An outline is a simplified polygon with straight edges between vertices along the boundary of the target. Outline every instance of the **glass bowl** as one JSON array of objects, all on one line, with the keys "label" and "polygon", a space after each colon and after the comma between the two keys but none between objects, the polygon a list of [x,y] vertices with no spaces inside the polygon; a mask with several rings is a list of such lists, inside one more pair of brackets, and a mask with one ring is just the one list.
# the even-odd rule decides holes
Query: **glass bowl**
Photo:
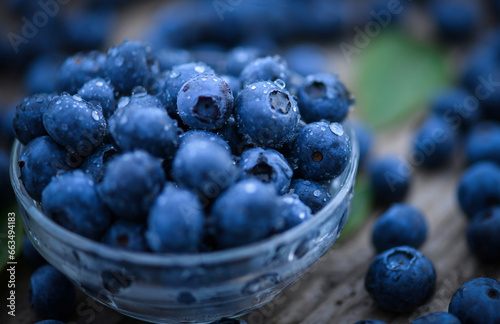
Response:
[{"label": "glass bowl", "polygon": [[346,122],[344,127],[351,140],[352,152],[347,168],[331,185],[332,201],[311,219],[285,232],[253,244],[216,252],[189,254],[159,254],[132,252],[115,249],[75,234],[58,225],[45,216],[39,203],[30,198],[19,179],[20,171],[17,164],[23,147],[18,141],[14,144],[10,166],[11,180],[27,234],[40,254],[51,264],[64,274],[80,289],[94,299],[121,313],[138,319],[155,323],[208,323],[223,317],[237,317],[252,311],[266,303],[295,281],[335,243],[348,219],[358,163],[358,145],[353,128]]}]

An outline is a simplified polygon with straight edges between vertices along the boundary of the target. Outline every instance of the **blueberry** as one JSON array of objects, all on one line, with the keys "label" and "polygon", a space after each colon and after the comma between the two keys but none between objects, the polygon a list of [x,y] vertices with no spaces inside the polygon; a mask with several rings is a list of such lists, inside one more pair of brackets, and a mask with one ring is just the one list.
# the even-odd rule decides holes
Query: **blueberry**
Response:
[{"label": "blueberry", "polygon": [[221,319],[220,319],[209,324],[246,324],[248,323],[241,320],[227,318],[223,318]]},{"label": "blueberry", "polygon": [[254,178],[266,183],[272,184],[278,194],[282,195],[288,192],[293,174],[293,171],[285,159],[282,154],[272,149],[253,148],[244,152],[241,156],[238,165],[241,170],[241,179]]},{"label": "blueberry", "polygon": [[158,61],[154,59],[151,48],[137,42],[126,40],[120,45],[109,49],[107,55],[105,65],[106,71],[109,78],[117,90],[123,94],[130,94],[135,87],[140,86],[147,88],[155,87],[156,81],[156,76],[159,72],[159,68]]},{"label": "blueberry", "polygon": [[222,79],[214,75],[207,74],[203,74],[193,78],[184,84],[178,94],[177,101],[177,107],[180,118],[191,128],[210,130],[220,129],[227,120],[232,112],[234,98],[228,84]]},{"label": "blueberry", "polygon": [[490,122],[486,121],[477,124],[471,129],[467,135],[465,146],[466,155],[466,159],[469,164],[473,164],[482,161],[489,161],[494,162],[500,165],[500,123],[496,122]]},{"label": "blueberry", "polygon": [[305,203],[309,207],[310,207],[313,214],[319,212],[322,208],[328,204],[332,197],[326,186],[319,183],[313,181],[300,179],[292,180],[291,187],[291,191],[299,197],[301,201]]},{"label": "blueberry", "polygon": [[75,289],[68,279],[51,265],[46,265],[39,268],[31,275],[29,289],[29,301],[30,305],[40,317],[49,318],[61,319],[66,317],[72,313],[76,305],[76,298]]},{"label": "blueberry", "polygon": [[338,123],[314,122],[303,127],[294,143],[293,149],[293,153],[298,162],[299,171],[305,178],[316,181],[329,180],[338,176],[344,171],[348,164],[351,153],[351,145],[342,125]]},{"label": "blueberry", "polygon": [[355,324],[386,324],[388,323],[377,320],[367,319],[369,320],[364,320],[356,322]]},{"label": "blueberry", "polygon": [[449,307],[449,313],[453,314],[460,320],[462,324],[475,324],[496,323],[500,323],[500,295],[500,282],[490,278],[476,278],[467,282],[459,288],[452,298]]},{"label": "blueberry", "polygon": [[94,105],[94,106],[99,105],[101,106],[104,117],[107,119],[112,115],[116,107],[116,103],[113,85],[101,78],[95,78],[85,83],[78,91],[78,93],[82,99]]},{"label": "blueberry", "polygon": [[494,164],[489,162],[480,162],[467,169],[460,180],[457,194],[459,203],[461,208],[469,219],[472,219],[475,215],[492,207],[500,205],[500,191],[497,189],[500,188],[500,168]]},{"label": "blueberry", "polygon": [[452,314],[444,312],[435,312],[437,313],[432,313],[421,317],[410,323],[412,324],[462,324],[458,318]]},{"label": "blueberry", "polygon": [[0,203],[0,207],[6,206],[14,202],[14,193],[12,187],[10,183],[9,171],[10,165],[10,153],[0,148],[0,195],[3,197]]},{"label": "blueberry", "polygon": [[54,178],[52,180],[43,191],[42,196],[42,204],[44,212],[49,218],[70,231],[95,240],[99,239],[111,223],[111,216],[99,197],[96,187],[91,177],[87,176],[81,170],[77,170]]},{"label": "blueberry", "polygon": [[112,211],[121,219],[135,221],[145,219],[150,208],[162,188],[165,181],[165,175],[161,165],[160,161],[143,151],[135,151],[126,153],[117,157],[109,163],[101,183],[98,189],[101,197],[104,202],[108,207]]},{"label": "blueberry", "polygon": [[442,92],[432,101],[432,112],[438,116],[442,117],[445,122],[449,124],[452,128],[457,129],[464,130],[477,123],[481,116],[481,111],[478,103],[473,102],[477,100],[474,95],[464,88],[457,88],[451,89]]},{"label": "blueberry", "polygon": [[380,253],[391,248],[403,245],[409,246],[417,249],[422,245],[426,238],[428,230],[427,222],[421,212],[412,206],[407,204],[394,204],[377,220],[373,228],[372,235],[372,241],[377,252]]},{"label": "blueberry", "polygon": [[183,146],[186,143],[194,141],[200,141],[207,140],[213,142],[226,149],[231,154],[231,149],[227,142],[220,136],[216,134],[207,131],[197,130],[191,130],[184,133],[181,137],[179,146]]},{"label": "blueberry", "polygon": [[133,92],[131,96],[124,96],[119,99],[116,109],[121,108],[127,106],[152,107],[162,108],[164,109],[163,105],[160,100],[156,97],[147,93],[145,89],[140,87],[136,87]]},{"label": "blueberry", "polygon": [[232,157],[225,147],[220,145],[215,142],[207,140],[194,140],[186,142],[180,147],[175,156],[172,169],[172,176],[176,181],[179,186],[190,189],[196,192],[201,198],[214,199],[223,191],[232,184],[237,176],[237,169],[233,162]]},{"label": "blueberry", "polygon": [[241,90],[235,103],[235,115],[240,133],[246,136],[258,145],[277,149],[293,140],[295,136],[295,131],[299,123],[300,117],[295,99],[291,96],[289,92],[272,82],[258,82],[247,86]]},{"label": "blueberry", "polygon": [[392,155],[388,155],[370,161],[368,168],[369,170],[371,185],[375,200],[378,204],[385,205],[397,202],[403,201],[409,190],[411,183],[411,171],[407,162]]},{"label": "blueberry", "polygon": [[237,183],[221,195],[215,202],[211,211],[211,216],[214,221],[217,230],[216,239],[218,247],[224,249],[252,243],[265,238],[272,234],[272,232],[283,227],[283,220],[281,216],[281,203],[272,186],[263,183],[255,179],[248,179]]},{"label": "blueberry", "polygon": [[31,267],[35,269],[47,264],[47,262],[40,254],[36,249],[31,242],[30,238],[26,238],[23,243],[22,252],[24,259],[28,262]]},{"label": "blueberry", "polygon": [[58,174],[63,173],[70,169],[67,164],[67,153],[48,136],[41,136],[28,143],[21,155],[18,164],[21,174],[21,179],[28,194],[35,200],[40,201],[42,196],[42,191],[49,183],[52,177]]},{"label": "blueberry", "polygon": [[473,220],[469,224],[467,230],[467,239],[468,245],[472,252],[481,260],[489,262],[494,261],[500,261],[500,238],[498,234],[500,231],[500,205],[486,210],[474,216]]},{"label": "blueberry", "polygon": [[180,49],[170,48],[164,48],[154,53],[155,57],[158,59],[161,71],[165,71],[170,70],[175,66],[181,65],[192,61],[192,54],[188,51]]},{"label": "blueberry", "polygon": [[282,197],[282,217],[285,223],[283,228],[286,230],[296,226],[306,221],[312,217],[312,213],[310,208],[300,200],[299,196],[295,194],[287,194]]},{"label": "blueberry", "polygon": [[165,107],[171,116],[176,115],[177,109],[177,97],[179,92],[185,83],[195,76],[206,73],[207,74],[213,74],[215,73],[212,68],[201,62],[193,62],[180,65],[174,66],[164,81],[163,87],[160,91],[159,97]]},{"label": "blueberry", "polygon": [[101,182],[106,170],[107,165],[113,158],[117,156],[118,151],[113,145],[109,144],[104,144],[99,147],[89,156],[81,163],[80,168],[85,174],[87,174],[97,183]]},{"label": "blueberry", "polygon": [[426,302],[433,293],[436,279],[436,275],[434,267],[430,261],[426,257],[416,250],[410,247],[403,246],[391,249],[377,256],[372,262],[365,278],[365,288],[380,307],[395,312],[407,312],[415,309]]},{"label": "blueberry", "polygon": [[201,242],[202,238],[204,222],[204,215],[202,206],[196,195],[188,190],[176,188],[173,184],[167,184],[164,189],[154,202],[148,217],[148,228],[146,234],[147,241],[151,249],[156,252],[170,253],[183,252],[196,252]]},{"label": "blueberry", "polygon": [[354,127],[359,145],[359,164],[363,166],[368,159],[373,147],[373,141],[374,135],[370,129],[365,125],[359,122],[354,124]]},{"label": "blueberry", "polygon": [[65,91],[74,94],[87,82],[95,78],[99,77],[103,78],[106,77],[105,66],[106,56],[102,53],[95,51],[87,53],[78,53],[71,57],[67,58],[59,69],[58,73],[56,87],[61,91]]},{"label": "blueberry", "polygon": [[247,148],[256,147],[248,141],[246,141],[240,133],[235,118],[231,115],[228,120],[224,126],[217,133],[227,142],[231,149],[233,155],[238,156],[242,154]]},{"label": "blueberry", "polygon": [[109,120],[109,131],[118,147],[125,151],[144,150],[153,155],[161,158],[165,158],[171,156],[175,153],[178,143],[177,123],[169,117],[165,109],[148,106],[128,105],[117,110]]},{"label": "blueberry", "polygon": [[252,84],[261,81],[272,81],[281,80],[284,82],[288,82],[289,71],[286,62],[279,56],[266,56],[268,57],[259,58],[249,63],[243,70],[240,75],[240,78],[244,86]]},{"label": "blueberry", "polygon": [[35,138],[40,136],[47,135],[47,133],[43,125],[43,116],[53,96],[49,94],[37,94],[26,98],[17,108],[13,122],[14,131],[18,140],[25,145]]},{"label": "blueberry", "polygon": [[132,251],[148,251],[148,246],[146,242],[145,235],[146,228],[145,225],[133,222],[121,220],[119,220],[112,224],[103,236],[101,242],[110,246],[121,249]]},{"label": "blueberry", "polygon": [[327,60],[324,54],[320,50],[318,46],[311,44],[299,44],[287,49],[285,56],[287,62],[290,69],[299,73],[304,76],[319,73],[327,69]]},{"label": "blueberry", "polygon": [[24,85],[27,92],[31,95],[39,93],[52,93],[56,91],[57,75],[57,71],[62,63],[63,63],[65,58],[64,54],[57,52],[53,53],[49,53],[41,55],[34,59],[28,66],[24,78]]},{"label": "blueberry", "polygon": [[299,89],[298,93],[299,103],[299,107],[302,118],[308,123],[322,120],[326,120],[332,122],[342,122],[345,118],[353,101],[350,94],[346,89],[343,83],[336,76],[329,74],[315,74],[307,76],[303,84]]},{"label": "blueberry", "polygon": [[453,156],[457,142],[455,130],[441,118],[434,115],[431,115],[417,131],[413,144],[413,154],[415,158],[418,158],[419,165],[425,168],[434,168],[442,166],[449,162]]},{"label": "blueberry", "polygon": [[49,104],[43,115],[43,125],[48,133],[56,142],[64,147],[71,152],[76,152],[81,155],[89,155],[97,146],[101,144],[107,130],[107,123],[103,116],[101,107],[93,105],[85,101],[78,95],[72,96],[66,93],[61,95],[54,97]]},{"label": "blueberry", "polygon": [[480,23],[481,15],[479,6],[476,2],[445,0],[432,0],[429,4],[429,10],[436,22],[440,34],[446,39],[453,41],[462,41],[470,37],[478,27]]},{"label": "blueberry", "polygon": [[230,75],[239,77],[244,68],[250,63],[254,61],[263,55],[262,50],[256,47],[250,46],[241,46],[233,49],[227,54],[226,63],[226,72]]}]

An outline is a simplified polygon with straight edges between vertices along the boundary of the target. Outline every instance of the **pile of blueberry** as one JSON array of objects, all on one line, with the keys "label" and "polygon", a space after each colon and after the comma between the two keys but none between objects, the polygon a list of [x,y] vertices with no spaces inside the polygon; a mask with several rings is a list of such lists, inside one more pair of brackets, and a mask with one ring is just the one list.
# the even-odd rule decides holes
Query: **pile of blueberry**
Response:
[{"label": "pile of blueberry", "polygon": [[160,61],[149,47],[137,42],[126,41],[105,54],[98,52],[80,53],[64,61],[58,76],[59,94],[43,93],[28,97],[18,106],[14,120],[14,130],[19,141],[25,145],[18,163],[24,187],[31,197],[39,202],[48,217],[70,231],[118,248],[164,253],[213,251],[253,243],[302,223],[327,204],[331,198],[329,190],[330,180],[340,175],[350,162],[351,142],[342,124],[353,101],[348,91],[336,76],[328,74],[301,75],[289,69],[285,61],[277,56],[260,57],[236,64],[228,58],[225,63],[234,74],[222,75],[203,62],[188,62],[162,69]]}]

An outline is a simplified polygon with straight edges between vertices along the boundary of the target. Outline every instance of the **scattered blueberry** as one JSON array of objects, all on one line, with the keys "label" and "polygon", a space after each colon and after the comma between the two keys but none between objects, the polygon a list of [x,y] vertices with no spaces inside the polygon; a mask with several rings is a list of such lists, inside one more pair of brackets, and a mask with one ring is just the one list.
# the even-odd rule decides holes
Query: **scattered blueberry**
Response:
[{"label": "scattered blueberry", "polygon": [[51,265],[46,265],[37,269],[32,275],[30,279],[29,294],[29,301],[30,305],[40,317],[47,318],[63,319],[73,312],[76,305],[76,298],[75,289],[69,280]]},{"label": "scattered blueberry", "polygon": [[425,219],[421,212],[412,206],[407,204],[394,204],[377,220],[373,228],[372,235],[372,241],[378,253],[380,253],[391,248],[404,245],[418,249],[423,243],[427,236],[428,227]]},{"label": "scattered blueberry", "polygon": [[435,312],[437,313],[432,313],[421,317],[410,323],[412,324],[462,324],[458,318],[452,314],[444,312]]},{"label": "scattered blueberry", "polygon": [[471,126],[478,122],[481,117],[481,112],[480,105],[475,96],[466,89],[464,88],[456,88],[441,92],[433,101],[432,106],[432,112],[436,115],[442,117],[444,121],[451,127],[456,130],[458,129],[463,130],[467,129]]},{"label": "scattered blueberry", "polygon": [[449,307],[449,313],[453,314],[460,320],[462,324],[475,324],[496,323],[500,323],[500,295],[500,282],[490,278],[476,278],[467,282],[459,288],[452,298]]},{"label": "scattered blueberry", "polygon": [[500,261],[500,238],[498,234],[500,231],[500,204],[495,207],[486,210],[478,214],[476,214],[468,226],[467,233],[467,239],[468,245],[472,252],[480,259],[487,262],[496,261]]},{"label": "scattered blueberry", "polygon": [[114,89],[113,85],[101,78],[97,78],[89,81],[84,84],[78,91],[78,93],[82,99],[94,105],[94,106],[99,105],[101,106],[104,117],[107,119],[112,115],[116,107],[116,103]]},{"label": "scattered blueberry", "polygon": [[240,75],[240,78],[244,86],[252,84],[261,81],[269,81],[273,82],[277,80],[281,80],[284,82],[288,82],[289,71],[286,62],[279,56],[266,56],[268,57],[259,58],[249,63],[243,70]]},{"label": "scattered blueberry", "polygon": [[100,241],[110,246],[131,251],[148,251],[148,246],[146,242],[145,235],[146,227],[142,224],[123,220],[119,220],[112,224],[103,236]]},{"label": "scattered blueberry", "polygon": [[465,146],[466,159],[469,164],[473,164],[482,161],[489,161],[494,162],[500,165],[500,123],[491,121],[489,122],[482,122],[477,124],[471,129],[467,135]]},{"label": "scattered blueberry", "polygon": [[326,186],[319,183],[313,181],[300,179],[297,179],[292,181],[290,188],[292,192],[298,196],[301,201],[309,207],[310,207],[313,214],[317,213],[320,210],[332,199],[331,195]]},{"label": "scattered blueberry", "polygon": [[406,196],[409,190],[411,182],[411,171],[409,166],[404,160],[398,159],[396,156],[388,155],[377,159],[371,160],[368,167],[370,176],[372,189],[376,203],[384,205],[402,201]]},{"label": "scattered blueberry", "polygon": [[102,78],[106,77],[105,67],[106,55],[97,51],[93,51],[88,53],[79,53],[65,60],[59,70],[56,84],[59,91],[64,91],[74,95],[86,82],[98,77]]},{"label": "scattered blueberry", "polygon": [[37,94],[26,98],[16,109],[16,113],[13,122],[13,126],[15,134],[18,140],[25,145],[35,138],[40,136],[47,135],[46,131],[43,124],[43,116],[53,96],[49,94]]},{"label": "scattered blueberry", "polygon": [[432,263],[418,251],[410,247],[401,246],[388,250],[377,256],[372,262],[365,278],[365,287],[375,301],[384,309],[395,312],[407,312],[415,309],[426,302],[433,293],[436,279],[436,274]]},{"label": "scattered blueberry", "polygon": [[296,226],[306,221],[312,217],[312,213],[310,208],[300,200],[297,194],[287,194],[282,197],[282,217],[285,223],[284,230],[286,230]]}]

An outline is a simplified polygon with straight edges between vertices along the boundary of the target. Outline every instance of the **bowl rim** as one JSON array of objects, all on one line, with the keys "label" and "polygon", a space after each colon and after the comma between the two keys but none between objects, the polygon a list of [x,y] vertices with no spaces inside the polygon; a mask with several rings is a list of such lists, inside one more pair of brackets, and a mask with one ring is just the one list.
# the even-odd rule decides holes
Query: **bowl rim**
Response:
[{"label": "bowl rim", "polygon": [[246,245],[218,251],[191,253],[163,253],[139,252],[117,249],[79,235],[68,230],[49,219],[42,211],[36,207],[40,205],[28,195],[20,179],[20,170],[17,163],[24,146],[16,139],[13,145],[10,162],[10,180],[18,202],[29,214],[32,219],[58,239],[85,252],[97,255],[109,261],[132,263],[138,263],[146,267],[153,266],[157,267],[215,265],[250,258],[268,253],[270,245],[277,246],[286,242],[291,242],[302,234],[309,233],[333,213],[342,203],[346,198],[354,184],[358,166],[359,152],[359,146],[354,128],[350,122],[346,120],[342,123],[351,143],[351,153],[346,170],[347,175],[335,197],[321,210],[310,219],[282,233],[276,234],[268,238]]}]

